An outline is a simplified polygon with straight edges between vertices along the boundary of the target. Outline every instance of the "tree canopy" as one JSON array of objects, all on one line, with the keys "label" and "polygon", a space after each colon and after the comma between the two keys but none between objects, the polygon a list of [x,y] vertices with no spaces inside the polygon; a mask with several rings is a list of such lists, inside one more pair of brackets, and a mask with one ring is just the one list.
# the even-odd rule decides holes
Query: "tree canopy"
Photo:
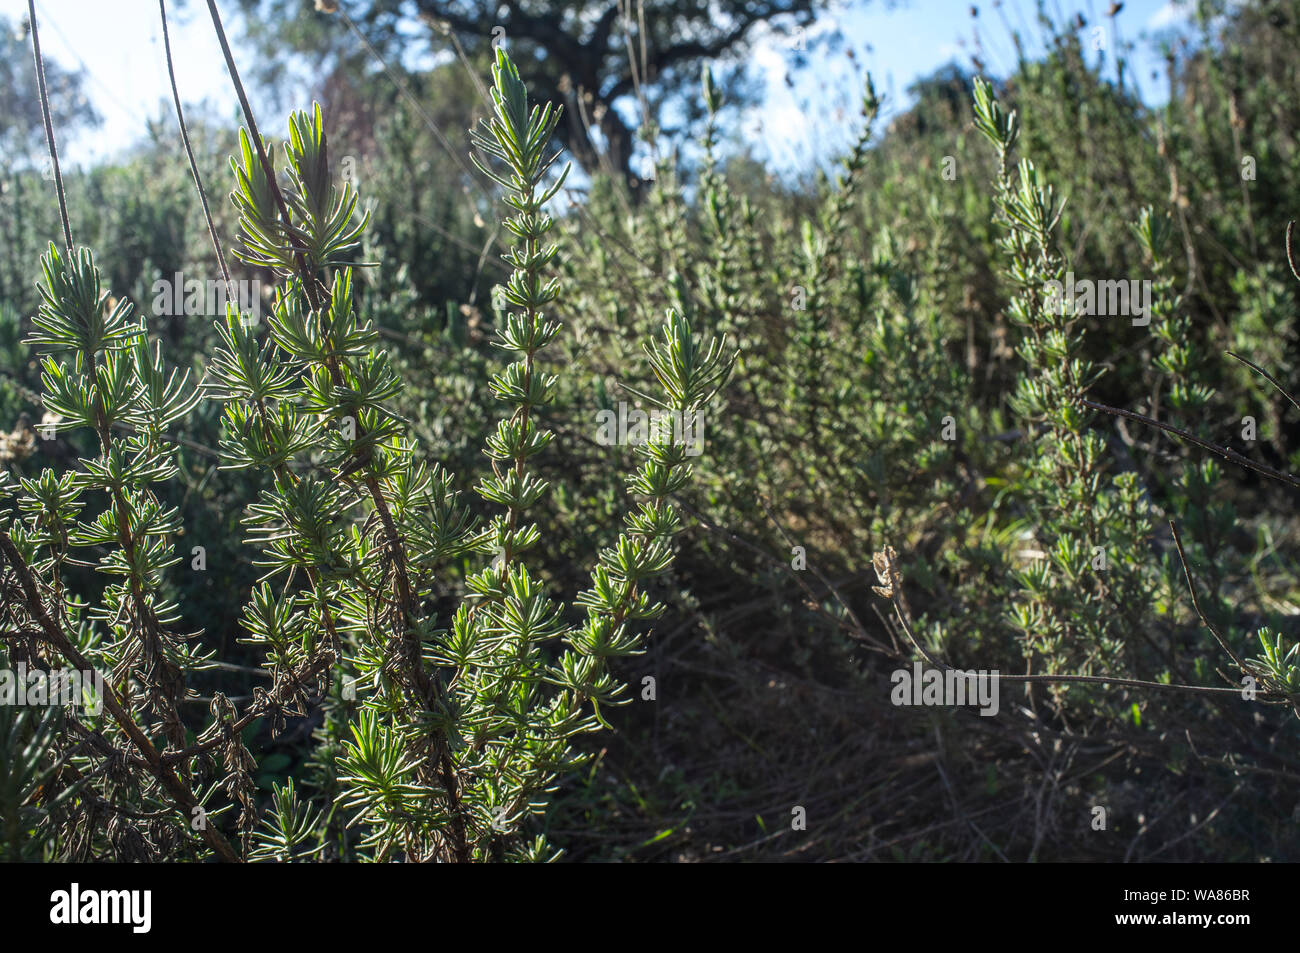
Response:
[{"label": "tree canopy", "polygon": [[672,102],[684,125],[701,115],[695,90],[702,61],[722,61],[732,68],[714,67],[732,105],[753,100],[754,90],[746,88],[742,61],[763,25],[793,40],[792,50],[805,52],[810,42],[803,34],[829,5],[826,0],[652,0],[638,4],[616,0],[506,0],[496,8],[470,0],[369,0],[344,6],[318,1],[313,8],[301,0],[243,0],[254,37],[270,63],[299,52],[353,68],[367,52],[346,41],[349,22],[387,63],[399,62],[428,38],[438,50],[458,50],[471,60],[481,59],[502,43],[510,48],[521,75],[537,100],[563,104],[566,115],[556,130],[557,139],[588,174],[600,170],[621,176],[637,189],[639,181],[633,173],[636,130],[643,112],[662,121],[665,103]]}]

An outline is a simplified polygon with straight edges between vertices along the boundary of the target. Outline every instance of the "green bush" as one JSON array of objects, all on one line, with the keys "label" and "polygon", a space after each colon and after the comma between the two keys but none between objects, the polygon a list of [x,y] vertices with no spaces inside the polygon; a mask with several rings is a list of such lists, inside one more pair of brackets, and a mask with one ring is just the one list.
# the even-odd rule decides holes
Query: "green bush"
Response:
[{"label": "green bush", "polygon": [[[719,91],[705,68],[699,164],[683,163],[652,125],[641,131],[656,174],[643,189],[596,177],[552,219],[543,208],[565,186],[546,148],[557,112],[529,108],[506,58],[497,60],[488,122],[470,140],[510,248],[497,262],[459,175],[430,174],[419,117],[395,102],[373,154],[358,146],[365,200],[333,171],[319,111],[291,116],[283,211],[264,173],[253,125],[239,140],[233,208],[216,212],[218,231],[239,236],[233,280],[274,275],[264,327],[233,309],[211,329],[137,318],[129,304],[173,268],[212,271],[208,252],[175,222],[198,213],[180,169],[153,152],[72,181],[72,218],[100,255],[51,247],[37,298],[17,280],[59,224],[29,175],[0,197],[15,252],[0,261],[0,461],[7,479],[3,626],[8,665],[92,665],[105,673],[121,712],[4,717],[11,767],[0,779],[6,850],[17,857],[329,859],[587,858],[1246,859],[1295,857],[1295,578],[1287,469],[1297,462],[1295,288],[1283,238],[1297,189],[1294,43],[1300,6],[1289,0],[1204,10],[1202,43],[1171,53],[1168,105],[1145,107],[1124,58],[1088,58],[1079,24],[1039,18],[1046,53],[995,84],[950,68],[916,86],[918,105],[882,130],[880,96],[867,78],[855,135],[835,174],[784,184],[721,140]],[[1000,715],[890,704],[891,675],[917,661],[1002,672]],[[1057,304],[1049,291],[1068,277],[1150,282],[1149,323]],[[632,477],[614,423],[651,410],[682,415],[668,442],[641,443]],[[1090,828],[1096,806],[1111,812],[1107,833]],[[784,823],[797,806],[807,810],[806,832]],[[56,414],[57,440],[33,431]]]},{"label": "green bush", "polygon": [[[491,390],[508,409],[486,441],[491,470],[476,490],[502,511],[480,528],[444,470],[419,462],[402,419],[390,406],[402,383],[353,299],[353,260],[366,219],[356,215],[357,193],[331,183],[321,112],[293,114],[284,156],[289,185],[283,192],[263,173],[261,145],[244,133],[235,159],[238,257],[277,275],[273,311],[261,336],[251,315],[230,304],[203,387],[170,369],[126,298],[111,307],[89,250],[66,256],[52,245],[43,260],[42,307],[29,342],[41,352],[46,406],[63,430],[87,428],[100,449],[76,471],[42,473],[6,487],[19,507],[4,533],[7,644],[12,658],[32,666],[104,672],[103,709],[62,730],[49,747],[63,765],[42,783],[61,810],[25,811],[22,828],[61,857],[299,859],[334,850],[337,857],[420,860],[547,859],[546,840],[516,836],[556,781],[584,761],[571,739],[603,725],[602,709],[623,701],[624,688],[607,662],[639,651],[642,623],[662,610],[644,587],[671,564],[680,518],[669,498],[690,479],[690,448],[681,427],[664,429],[635,448],[643,460],[627,484],[644,501],[627,514],[625,531],[600,552],[587,589],[569,605],[555,600],[523,557],[540,536],[528,513],[550,489],[528,466],[552,439],[540,424],[557,382],[536,360],[562,327],[544,311],[558,296],[546,203],[563,180],[544,185],[552,160],[544,154],[559,113],[550,106],[529,108],[519,75],[503,51],[493,69],[494,114],[476,138],[515,215],[503,224],[516,239],[496,344],[516,359],[491,379]],[[269,681],[243,710],[217,691],[206,725],[188,725],[186,677],[219,661],[176,627],[182,614],[170,593],[183,517],[153,492],[177,476],[177,449],[167,432],[205,399],[223,402],[222,466],[262,473],[260,493],[241,521],[263,572],[242,612],[245,640],[260,647]],[[274,810],[259,825],[255,775],[273,771],[272,756],[259,764],[240,733],[262,717],[276,734],[318,700],[326,701],[321,778],[337,792],[327,812],[307,803],[292,782],[273,785]],[[687,319],[671,312],[659,340],[645,346],[659,391],[645,399],[683,420],[704,413],[731,366],[720,343],[700,345]],[[446,616],[437,610],[439,567],[473,551],[497,555],[489,566],[469,576],[460,606]],[[65,578],[81,550],[109,580],[98,593],[76,591]],[[71,841],[74,829],[97,830],[96,812],[112,816],[102,834]],[[9,742],[46,728],[13,722]],[[190,569],[206,572],[206,553],[195,546]],[[34,770],[14,779],[19,786],[43,780]]]}]

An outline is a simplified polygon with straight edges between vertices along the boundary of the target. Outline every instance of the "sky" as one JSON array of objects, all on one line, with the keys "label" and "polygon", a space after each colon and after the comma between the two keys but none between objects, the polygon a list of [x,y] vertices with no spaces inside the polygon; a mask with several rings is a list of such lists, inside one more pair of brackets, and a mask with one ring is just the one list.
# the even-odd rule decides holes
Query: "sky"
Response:
[{"label": "sky", "polygon": [[[1005,0],[997,7],[985,0],[912,0],[893,6],[877,2],[853,2],[835,10],[811,35],[839,28],[863,69],[870,71],[877,93],[885,93],[881,128],[911,105],[905,91],[917,80],[952,62],[972,70],[972,56],[978,54],[992,76],[1004,77],[1016,65],[1010,30],[1019,30],[1031,57],[1043,52],[1034,18],[1037,0]],[[802,164],[851,145],[857,127],[836,120],[857,115],[862,82],[846,54],[816,58],[791,90],[785,82],[788,54],[785,42],[770,40],[759,45],[754,60],[766,79],[768,94],[765,103],[745,119],[745,133],[760,136],[770,153],[770,160],[778,169]],[[1131,69],[1139,77],[1139,89],[1148,105],[1158,105],[1166,99],[1163,84],[1150,81],[1152,70],[1165,68],[1155,39],[1189,27],[1193,6],[1176,0],[1127,0],[1114,22],[1104,16],[1110,0],[1048,0],[1049,11],[1082,12],[1089,24],[1082,35],[1091,47],[1094,28],[1102,28],[1097,37],[1112,67],[1116,25],[1123,43],[1136,42]]]},{"label": "sky", "polygon": [[[750,61],[767,89],[763,100],[741,117],[733,132],[754,145],[755,152],[779,171],[806,169],[851,143],[862,84],[860,69],[871,70],[877,91],[885,94],[884,120],[907,107],[906,88],[913,82],[952,61],[970,69],[972,54],[978,53],[994,75],[1005,75],[1014,65],[1008,24],[1031,38],[1036,0],[1002,0],[1000,6],[977,1],[978,17],[971,18],[971,0],[841,0],[803,39],[812,51],[807,68],[794,71],[792,41],[761,32]],[[144,135],[146,118],[173,117],[156,0],[37,0],[43,55],[67,68],[86,71],[85,89],[102,119],[101,127],[59,143],[62,159],[83,166],[108,159]],[[203,0],[191,0],[182,11],[167,5],[178,86],[187,108],[236,119],[236,105]],[[1113,52],[1115,23],[1125,42],[1187,25],[1191,6],[1178,0],[1128,0],[1113,22],[1104,15],[1110,0],[1048,0],[1049,10],[1081,11],[1090,23],[1084,35],[1090,41],[1097,26],[1100,46]],[[1139,87],[1149,104],[1161,101],[1161,87],[1149,77],[1161,62],[1150,42],[1139,42],[1135,53]],[[854,56],[843,50],[828,55],[815,46],[819,34],[838,28]],[[0,0],[0,15],[15,25],[26,12],[26,0]],[[241,52],[239,20],[229,2],[226,25],[238,64]]]}]

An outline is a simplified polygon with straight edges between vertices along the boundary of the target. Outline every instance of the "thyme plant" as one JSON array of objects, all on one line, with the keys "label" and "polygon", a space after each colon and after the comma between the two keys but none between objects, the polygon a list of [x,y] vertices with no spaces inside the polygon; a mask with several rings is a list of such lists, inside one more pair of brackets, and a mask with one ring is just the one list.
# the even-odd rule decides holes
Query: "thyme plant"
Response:
[{"label": "thyme plant", "polygon": [[1143,590],[1144,547],[1153,525],[1135,473],[1106,474],[1105,442],[1091,425],[1095,415],[1081,403],[1102,371],[1082,353],[1086,323],[1070,298],[1053,297],[1048,288],[1066,279],[1066,264],[1055,248],[1055,232],[1064,205],[1029,157],[1012,164],[1019,131],[1017,114],[1003,109],[986,81],[976,79],[974,94],[974,127],[995,146],[998,164],[995,198],[1001,245],[1014,286],[1007,317],[1023,331],[1017,350],[1024,366],[1009,404],[1032,436],[1025,465],[1025,500],[1031,511],[1025,535],[1043,555],[1013,570],[1022,595],[1010,612],[1032,672],[1036,657],[1087,675],[1097,666],[1112,669],[1137,628],[1134,611]]},{"label": "thyme plant", "polygon": [[[320,109],[292,114],[278,182],[269,146],[246,129],[233,159],[238,258],[276,275],[266,326],[231,303],[217,328],[220,340],[201,386],[166,366],[149,327],[124,299],[111,299],[89,250],[48,249],[32,344],[42,352],[44,399],[60,430],[88,429],[99,448],[70,471],[0,484],[17,508],[3,510],[4,649],[9,658],[48,670],[64,666],[105,673],[102,709],[67,708],[56,725],[18,726],[56,767],[49,778],[33,763],[13,766],[4,794],[28,805],[17,818],[52,857],[431,860],[549,859],[557,855],[531,822],[561,778],[588,760],[576,738],[607,725],[604,711],[627,700],[617,661],[642,651],[645,624],[663,609],[646,586],[671,565],[682,518],[672,499],[691,479],[690,448],[682,422],[710,411],[735,359],[721,339],[700,342],[687,318],[672,311],[645,350],[657,387],[640,396],[675,420],[637,448],[624,529],[597,554],[587,590],[561,600],[527,559],[540,534],[530,515],[550,490],[529,466],[552,442],[543,421],[558,380],[546,367],[544,349],[563,329],[548,313],[558,295],[548,202],[561,186],[548,148],[561,112],[532,104],[513,62],[500,50],[492,71],[492,114],[474,136],[482,169],[503,188],[513,245],[495,344],[513,358],[490,382],[505,411],[484,447],[491,467],[476,490],[498,512],[483,525],[444,468],[424,463],[393,400],[403,386],[373,323],[359,310],[354,276],[366,219],[352,185],[334,183]],[[169,434],[201,401],[220,401],[222,467],[256,474],[262,487],[242,516],[261,574],[240,613],[245,641],[260,648],[269,680],[243,709],[215,691],[202,724],[186,720],[187,676],[217,662],[170,593],[184,561],[177,544],[185,515],[162,504],[155,488],[176,476],[177,444]],[[333,793],[276,784],[268,806],[257,795],[249,730],[262,718],[275,736],[320,705],[327,709],[318,764]],[[458,590],[446,567],[474,553],[487,563]],[[100,592],[69,576],[71,566],[91,565],[109,580]]]}]

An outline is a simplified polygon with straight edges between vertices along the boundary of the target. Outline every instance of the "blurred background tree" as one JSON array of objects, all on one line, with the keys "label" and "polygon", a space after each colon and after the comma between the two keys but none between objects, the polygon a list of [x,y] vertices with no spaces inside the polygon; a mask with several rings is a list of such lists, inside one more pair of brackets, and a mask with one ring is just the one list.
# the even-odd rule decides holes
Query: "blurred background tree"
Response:
[{"label": "blurred background tree", "polygon": [[508,0],[496,6],[467,0],[371,0],[342,7],[334,2],[317,2],[313,8],[296,0],[241,0],[261,55],[263,78],[282,66],[286,57],[305,55],[324,65],[325,75],[363,76],[365,52],[344,41],[347,30],[338,22],[341,15],[387,63],[406,63],[429,46],[443,52],[456,46],[473,62],[481,64],[495,42],[507,43],[536,99],[565,105],[565,120],[557,131],[559,141],[589,176],[602,172],[623,180],[638,195],[648,166],[634,165],[637,129],[643,118],[654,117],[665,137],[680,138],[703,113],[694,89],[702,62],[711,63],[732,107],[756,101],[760,89],[745,75],[744,60],[761,24],[792,41],[792,49],[802,57],[837,40],[835,35],[806,36],[830,0],[646,0],[640,3],[629,0]]}]

